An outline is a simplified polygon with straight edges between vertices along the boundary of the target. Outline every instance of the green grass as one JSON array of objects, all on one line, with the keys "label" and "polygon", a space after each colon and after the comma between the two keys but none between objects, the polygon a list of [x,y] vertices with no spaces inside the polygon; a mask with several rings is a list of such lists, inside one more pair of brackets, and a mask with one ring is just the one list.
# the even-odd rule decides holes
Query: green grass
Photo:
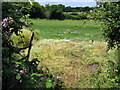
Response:
[{"label": "green grass", "polygon": [[[38,30],[40,31],[38,36],[41,38],[39,41],[34,40],[34,44],[32,47],[31,52],[30,59],[37,58],[42,62],[38,64],[40,65],[38,66],[48,67],[49,71],[49,73],[51,73],[56,76],[61,78],[62,82],[63,80],[65,85],[68,88],[72,87],[73,88],[108,88],[115,87],[115,83],[111,81],[114,76],[114,69],[117,63],[116,62],[117,59],[116,54],[116,50],[111,50],[108,52],[106,52],[107,48],[107,44],[103,41],[100,41],[103,39],[101,35],[100,27],[97,23],[92,21],[88,21],[85,25],[83,25],[84,21],[82,20],[63,20],[65,21],[51,20],[31,19],[31,21],[35,24],[31,27],[28,28],[31,30]],[[93,40],[94,42],[89,41],[89,40]],[[69,39],[67,40],[64,39]]]},{"label": "green grass", "polygon": [[31,20],[34,24],[33,26],[28,29],[32,30],[36,30],[34,29],[40,30],[40,35],[39,35],[41,39],[64,39],[79,40],[83,39],[86,40],[84,39],[91,40],[89,39],[96,40],[101,40],[100,26],[98,25],[99,24],[93,21],[88,21],[84,26],[83,24],[85,20],[66,20],[62,21],[56,20],[47,20],[35,19],[31,19]]}]

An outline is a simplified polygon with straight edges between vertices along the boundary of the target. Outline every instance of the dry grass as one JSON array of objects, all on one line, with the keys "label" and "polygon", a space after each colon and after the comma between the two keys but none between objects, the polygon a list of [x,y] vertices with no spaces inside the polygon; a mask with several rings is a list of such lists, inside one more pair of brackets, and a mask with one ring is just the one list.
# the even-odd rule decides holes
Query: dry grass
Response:
[{"label": "dry grass", "polygon": [[[108,87],[111,85],[109,78],[105,73],[106,72],[108,67],[109,67],[108,62],[110,61],[115,63],[114,56],[115,51],[112,51],[106,52],[107,48],[107,46],[105,42],[94,42],[92,43],[88,41],[83,41],[75,42],[67,40],[55,40],[49,39],[51,40],[40,40],[39,42],[35,42],[32,48],[31,55],[30,59],[34,58],[38,58],[41,61],[40,66],[41,64],[44,66],[48,67],[50,73],[51,73],[56,76],[61,78],[61,80],[63,80],[66,86],[66,87],[79,88],[87,88]],[[99,74],[95,74],[99,71],[102,72]],[[114,57],[111,57],[112,56]]]}]

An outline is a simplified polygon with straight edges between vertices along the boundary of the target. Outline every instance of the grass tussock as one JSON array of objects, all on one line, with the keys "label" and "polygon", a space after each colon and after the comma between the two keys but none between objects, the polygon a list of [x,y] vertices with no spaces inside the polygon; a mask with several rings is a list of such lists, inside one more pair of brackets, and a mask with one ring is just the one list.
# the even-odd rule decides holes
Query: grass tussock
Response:
[{"label": "grass tussock", "polygon": [[110,66],[110,62],[114,63],[115,65],[115,55],[114,57],[115,50],[112,50],[108,52],[106,52],[107,48],[107,46],[105,42],[99,42],[97,41],[92,43],[88,41],[79,41],[75,42],[67,40],[48,39],[46,40],[40,40],[39,42],[35,42],[32,48],[31,54],[30,58],[38,58],[41,62],[40,67],[42,63],[42,65],[47,67],[49,70],[49,72],[56,76],[61,78],[64,82],[66,87],[79,88],[96,88],[100,87],[103,88],[107,88],[111,86],[113,86],[113,84],[110,80],[110,78],[107,73],[107,70]]}]

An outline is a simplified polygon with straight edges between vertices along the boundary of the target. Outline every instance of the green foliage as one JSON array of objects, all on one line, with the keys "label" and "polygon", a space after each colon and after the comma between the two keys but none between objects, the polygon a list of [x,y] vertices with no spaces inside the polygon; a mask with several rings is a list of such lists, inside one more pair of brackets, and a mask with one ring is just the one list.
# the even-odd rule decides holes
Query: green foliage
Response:
[{"label": "green foliage", "polygon": [[95,7],[87,7],[89,6],[83,7],[74,7],[66,6],[68,7],[64,7],[63,11],[66,12],[88,12],[94,8]]},{"label": "green foliage", "polygon": [[[3,20],[2,25],[3,26],[2,31],[2,37],[3,43],[2,41],[3,50],[3,57],[6,57],[4,55],[6,55],[6,53],[10,53],[8,55],[12,54],[10,52],[10,50],[13,51],[12,49],[13,49],[12,45],[12,41],[9,40],[12,34],[15,33],[17,36],[18,34],[18,33],[22,28],[23,25],[25,25],[25,22],[22,22],[20,19],[22,18],[22,14],[16,10],[15,6],[13,4],[15,3],[11,3],[5,2],[6,3],[2,3],[2,12],[3,10],[2,17],[3,15],[2,20]],[[4,49],[5,46],[6,49]],[[8,52],[7,50],[8,48]],[[12,8],[9,8],[10,7]]]},{"label": "green foliage", "polygon": [[[3,20],[1,25],[3,29],[2,32],[2,40],[3,38],[2,47],[3,45],[2,54],[2,83],[2,89],[7,90],[7,89],[20,88],[24,88],[22,89],[29,88],[49,88],[50,86],[50,84],[56,88],[62,88],[62,83],[64,82],[58,81],[54,81],[54,77],[50,75],[48,75],[48,72],[42,70],[42,68],[39,68],[38,70],[38,63],[40,62],[37,58],[30,60],[29,61],[30,53],[30,52],[34,35],[31,31],[23,29],[23,25],[28,26],[29,26],[28,20],[25,20],[29,17],[27,16],[23,16],[22,14],[16,6],[19,4],[15,3],[11,3],[6,2],[2,3],[3,12],[3,16],[2,20]],[[49,81],[47,80],[51,80],[51,83],[50,81],[46,87],[46,83]],[[28,52],[26,51],[27,49],[28,51]],[[27,52],[27,56],[26,54]],[[36,33],[37,35],[37,32]]]},{"label": "green foliage", "polygon": [[46,84],[46,88],[52,88],[53,87],[52,82],[51,80],[47,80]]},{"label": "green foliage", "polygon": [[67,19],[78,20],[87,19],[87,13],[83,12],[79,13],[81,12],[70,12],[72,13],[68,12],[70,13],[65,13],[65,19]]},{"label": "green foliage", "polygon": [[21,79],[21,76],[20,75],[16,75],[16,79],[19,80]]},{"label": "green foliage", "polygon": [[104,35],[106,40],[108,43],[108,47],[112,49],[113,48],[118,47],[119,49],[120,45],[120,24],[119,26],[120,22],[120,16],[119,18],[120,10],[120,3],[116,2],[108,2],[104,3],[98,3],[102,6],[101,7],[96,9],[92,12],[91,13],[93,17],[90,17],[96,20],[98,20],[102,21],[103,29],[102,27],[103,32],[103,36]]},{"label": "green foliage", "polygon": [[24,29],[22,29],[20,33],[19,31],[19,36],[18,36],[15,34],[14,34],[10,37],[10,41],[11,39],[13,41],[13,45],[16,47],[19,47],[20,48],[28,46],[29,44],[30,39],[32,35],[32,32],[28,30]]},{"label": "green foliage", "polygon": [[50,16],[49,19],[53,19],[64,20],[65,18],[65,17],[61,9],[58,9],[60,8],[56,5],[55,5],[51,6]]},{"label": "green foliage", "polygon": [[[106,41],[107,41],[108,45],[108,51],[109,49],[113,49],[117,48],[118,52],[118,60],[116,65],[117,66],[113,68],[116,69],[112,72],[116,73],[116,76],[111,73],[111,68],[108,68],[108,76],[111,77],[112,77],[111,82],[115,83],[115,87],[119,87],[120,80],[119,75],[120,77],[120,61],[119,56],[120,58],[119,54],[120,54],[119,50],[120,46],[120,15],[119,17],[120,11],[120,1],[118,2],[108,2],[100,3],[99,1],[98,6],[99,8],[96,9],[91,12],[92,16],[89,17],[95,20],[100,20],[101,22],[103,33],[104,36]],[[111,67],[113,67],[112,65]]]},{"label": "green foliage", "polygon": [[29,2],[17,2],[16,5],[18,10],[20,10],[20,12],[24,15],[30,14],[30,18],[41,18],[42,19],[46,17],[44,11],[44,7],[42,6],[37,2],[32,2],[32,6]]},{"label": "green foliage", "polygon": [[30,11],[30,18],[41,18],[42,19],[46,17],[45,15],[43,6],[40,6],[39,3],[35,2],[34,1]]},{"label": "green foliage", "polygon": [[34,36],[34,40],[39,40],[40,38],[40,30],[37,30],[37,29],[33,31],[35,35]]},{"label": "green foliage", "polygon": [[28,13],[31,11],[31,7],[32,7],[30,3],[31,2],[16,2],[15,5],[18,10],[20,10],[20,12],[24,15],[30,14]]},{"label": "green foliage", "polygon": [[[66,6],[61,4],[55,5],[51,5],[47,4],[44,6],[43,6],[36,2],[32,2],[32,7],[31,4],[28,2],[17,2],[14,4],[18,7],[16,8],[21,11],[23,15],[24,14],[25,15],[30,14],[30,18],[38,18],[43,19],[45,18],[50,19],[54,19],[63,20],[65,19],[65,15],[62,13],[67,12],[74,12],[72,13],[79,12],[83,12],[87,13],[94,8],[86,7],[69,7],[71,6],[65,7]],[[80,15],[76,14],[72,15],[68,16],[70,15],[66,15],[66,19],[75,19],[73,20],[78,19],[76,20],[81,19],[87,19],[86,15],[83,13]]]}]

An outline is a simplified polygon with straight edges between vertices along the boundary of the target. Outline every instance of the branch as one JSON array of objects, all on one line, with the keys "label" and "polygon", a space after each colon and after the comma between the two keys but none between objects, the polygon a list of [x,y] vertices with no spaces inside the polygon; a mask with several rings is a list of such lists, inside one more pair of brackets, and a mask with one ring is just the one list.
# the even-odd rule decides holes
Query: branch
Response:
[{"label": "branch", "polygon": [[34,33],[32,33],[32,34],[29,46],[22,48],[18,49],[20,50],[24,50],[23,49],[29,48],[28,51],[28,52],[27,56],[24,57],[16,61],[22,61],[20,60],[26,59],[28,61],[29,60],[30,52],[32,46],[33,36],[34,38]]},{"label": "branch", "polygon": [[[12,47],[14,48],[13,51],[14,53],[18,53],[22,50],[26,49],[30,47],[30,45],[22,48],[20,48]],[[32,44],[31,45],[32,47]]]},{"label": "branch", "polygon": [[28,51],[28,55],[26,57],[27,60],[29,60],[30,52],[31,48],[34,35],[34,34],[33,32],[31,38]]}]

